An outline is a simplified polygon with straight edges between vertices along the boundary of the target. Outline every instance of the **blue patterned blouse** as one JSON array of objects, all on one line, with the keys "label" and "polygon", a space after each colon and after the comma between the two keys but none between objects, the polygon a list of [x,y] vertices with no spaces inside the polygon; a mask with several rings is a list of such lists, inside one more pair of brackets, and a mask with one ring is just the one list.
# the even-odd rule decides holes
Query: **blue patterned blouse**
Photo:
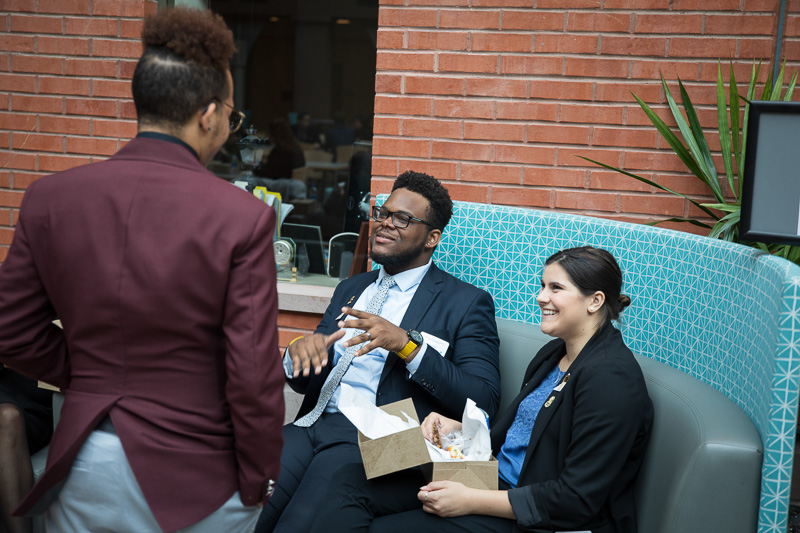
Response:
[{"label": "blue patterned blouse", "polygon": [[513,422],[507,433],[505,441],[497,457],[498,462],[499,476],[513,487],[516,487],[524,460],[533,427],[537,417],[543,405],[565,374],[556,365],[543,380],[540,385],[529,394],[520,404]]}]

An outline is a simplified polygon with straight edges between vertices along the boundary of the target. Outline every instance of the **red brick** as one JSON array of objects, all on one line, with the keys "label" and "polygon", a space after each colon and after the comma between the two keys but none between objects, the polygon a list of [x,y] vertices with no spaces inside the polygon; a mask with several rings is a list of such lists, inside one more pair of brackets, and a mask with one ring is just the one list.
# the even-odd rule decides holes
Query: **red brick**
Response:
[{"label": "red brick", "polygon": [[567,122],[586,123],[587,119],[596,124],[622,124],[623,118],[624,106],[611,106],[572,104],[565,103],[560,105],[559,118],[559,122]]},{"label": "red brick", "polygon": [[472,96],[489,96],[497,98],[523,98],[527,96],[527,81],[502,78],[471,78],[467,80],[467,95]]},{"label": "red brick", "polygon": [[62,31],[62,17],[30,15],[17,15],[11,14],[11,32],[16,32],[41,34],[54,33],[60,34]]},{"label": "red brick", "polygon": [[117,61],[111,60],[85,59],[79,59],[67,58],[65,61],[65,74],[70,75],[96,77],[116,77]]},{"label": "red brick", "polygon": [[530,30],[539,32],[544,31],[564,30],[566,14],[559,12],[525,11],[504,11],[502,21],[502,30]]},{"label": "red brick", "polygon": [[394,70],[433,71],[434,65],[434,54],[430,53],[400,52],[390,51],[377,51],[377,70]]},{"label": "red brick", "polygon": [[406,76],[405,83],[405,94],[426,94],[449,95],[459,95],[463,94],[464,79],[460,78],[455,78],[415,76]]},{"label": "red brick", "polygon": [[89,55],[89,46],[90,40],[82,38],[62,37],[57,37],[39,36],[37,39],[37,52],[41,54],[68,55]]},{"label": "red brick", "polygon": [[3,10],[9,12],[31,12],[35,11],[35,0],[3,0]]},{"label": "red brick", "polygon": [[550,190],[525,188],[497,187],[492,187],[492,203],[502,205],[509,205],[531,207],[549,207],[551,194]]},{"label": "red brick", "polygon": [[10,245],[12,240],[13,240],[14,230],[10,228],[0,227],[0,245]]},{"label": "red brick", "polygon": [[585,180],[586,170],[562,168],[542,167],[524,166],[524,172],[523,183],[526,185],[578,188],[583,187]]},{"label": "red brick", "polygon": [[654,82],[647,83],[605,83],[597,82],[595,89],[595,96],[597,101],[629,102],[633,100],[632,93],[646,102],[651,103],[658,103],[662,101],[662,94],[661,84]]},{"label": "red brick", "polygon": [[494,102],[486,100],[452,99],[436,99],[434,102],[433,112],[434,116],[445,117],[472,118],[493,118],[494,112]]},{"label": "red brick", "polygon": [[495,147],[495,155],[494,160],[498,162],[549,165],[555,164],[555,149],[551,147],[545,147],[526,145],[513,145],[497,144]]},{"label": "red brick", "polygon": [[563,70],[563,59],[560,57],[556,57],[532,55],[524,56],[503,56],[501,63],[501,74],[521,74],[542,76],[553,75],[561,75]]},{"label": "red brick", "polygon": [[5,94],[0,94],[0,110],[5,110],[9,108],[9,95]]},{"label": "red brick", "polygon": [[477,51],[490,52],[494,51],[499,52],[528,52],[532,51],[532,35],[525,33],[512,33],[508,32],[498,33],[489,33],[473,32],[471,35],[471,51]]},{"label": "red brick", "polygon": [[[626,109],[626,117],[625,124],[631,126],[645,126],[652,127],[652,123],[642,109],[637,105],[632,105]],[[652,105],[650,106],[656,113],[656,114],[670,126],[674,126],[675,124],[668,109],[664,106],[658,106]]]},{"label": "red brick", "polygon": [[[372,166],[372,172],[373,176],[391,176],[395,177],[399,175],[397,171],[397,160],[392,158],[392,159],[380,157],[373,157]],[[375,180],[373,177],[372,186],[373,195],[375,193]]]},{"label": "red brick", "polygon": [[[604,0],[603,5],[605,9],[622,9],[649,10],[665,10],[669,8],[670,0]],[[637,14],[637,19],[641,15]]]},{"label": "red brick", "polygon": [[3,71],[7,72],[11,70],[11,54],[5,53],[0,53],[0,71]]},{"label": "red brick", "polygon": [[[5,171],[0,171],[0,188],[11,188],[11,173],[7,170],[3,170]],[[0,210],[0,225],[6,224],[10,219],[10,212],[7,210]]]},{"label": "red brick", "polygon": [[484,143],[455,142],[441,141],[433,141],[431,153],[432,157],[437,158],[443,158],[459,160],[463,161],[468,160],[474,160],[487,161],[491,160],[492,146]]},{"label": "red brick", "polygon": [[529,102],[497,101],[497,119],[503,119],[533,121],[548,121],[553,122],[557,119],[558,111],[558,105],[549,103]]},{"label": "red brick", "polygon": [[93,80],[92,85],[92,96],[109,97],[132,98],[131,87],[131,82],[128,80]]},{"label": "red brick", "polygon": [[134,17],[144,17],[146,14],[144,0],[92,0],[92,14],[95,16]]},{"label": "red brick", "polygon": [[653,13],[637,13],[635,21],[634,30],[636,34],[656,33],[661,34],[698,34],[702,33],[703,25],[703,15],[697,14],[688,14],[671,12],[667,14]]},{"label": "red brick", "polygon": [[437,18],[437,9],[412,9],[390,8],[380,7],[378,17],[378,27],[435,27]]},{"label": "red brick", "polygon": [[26,95],[14,94],[11,104],[11,108],[16,111],[21,111],[31,113],[43,112],[44,113],[58,113],[62,112],[62,98],[59,97]]},{"label": "red brick", "polygon": [[661,173],[653,180],[661,185],[674,191],[683,194],[693,197],[706,196],[710,197],[712,194],[710,187],[702,182],[694,176],[689,174],[684,168],[684,173],[677,175],[673,175]]},{"label": "red brick", "polygon": [[110,156],[114,154],[117,150],[117,141],[110,139],[101,139],[89,137],[75,137],[71,136],[67,138],[67,153],[74,154],[94,154]]},{"label": "red brick", "polygon": [[592,82],[586,81],[572,81],[560,80],[556,81],[535,79],[530,84],[530,98],[536,98],[562,100],[592,100]]},{"label": "red brick", "polygon": [[535,3],[533,0],[471,0],[471,5],[474,7],[533,7]]},{"label": "red brick", "polygon": [[439,22],[439,27],[445,28],[484,29],[500,29],[500,11],[470,10],[448,10],[444,9],[440,11]]},{"label": "red brick", "polygon": [[62,116],[57,116],[41,115],[39,118],[39,131],[51,133],[61,133],[82,135],[86,135],[90,133],[90,120],[86,118],[82,118]]},{"label": "red brick", "polygon": [[382,155],[389,155],[411,157],[429,157],[430,153],[430,141],[424,140],[401,139],[397,138],[390,139],[377,137],[373,141],[373,152]]},{"label": "red brick", "polygon": [[32,133],[16,133],[13,139],[13,148],[17,150],[45,151],[52,152],[63,152],[63,136],[59,135],[43,135]]},{"label": "red brick", "polygon": [[458,72],[489,73],[497,73],[498,59],[496,55],[468,54],[444,53],[440,53],[438,59],[438,67],[439,71]]},{"label": "red brick", "polygon": [[49,172],[57,172],[70,169],[82,165],[88,164],[91,160],[86,157],[76,157],[65,155],[39,155],[39,170]]},{"label": "red brick", "polygon": [[602,6],[600,0],[537,0],[536,7],[540,9],[555,8],[555,9],[574,8],[582,9],[589,8],[598,8]]},{"label": "red brick", "polygon": [[628,76],[629,61],[625,59],[588,58],[572,57],[566,57],[565,73],[567,76],[624,78]]},{"label": "red brick", "polygon": [[444,183],[452,199],[458,201],[486,203],[489,201],[488,195],[489,189],[483,185],[470,185],[458,183]]},{"label": "red brick", "polygon": [[[33,114],[25,112],[19,113],[0,112],[0,130],[33,131],[36,129],[36,116]],[[15,98],[19,98],[19,96],[15,96]]]},{"label": "red brick", "polygon": [[556,34],[537,34],[534,43],[534,53],[577,54],[596,54],[598,49],[598,37],[594,35]]},{"label": "red brick", "polygon": [[137,58],[141,56],[142,52],[142,46],[139,41],[131,40],[92,39],[92,56],[101,57],[126,58]]},{"label": "red brick", "polygon": [[406,0],[406,5],[411,6],[430,6],[434,5],[439,6],[462,6],[464,7],[469,6],[470,0],[434,0],[436,1],[428,0]]},{"label": "red brick", "polygon": [[737,11],[740,7],[740,0],[673,0],[672,9],[678,11],[691,10],[710,11],[714,10]]},{"label": "red brick", "polygon": [[137,123],[134,121],[112,120],[105,120],[96,118],[92,120],[92,131],[93,135],[101,137],[113,137],[125,139],[130,139],[136,136],[137,130]]},{"label": "red brick", "polygon": [[795,15],[789,14],[786,18],[784,24],[784,33],[786,37],[796,37],[800,36],[800,15]]},{"label": "red brick", "polygon": [[[654,189],[652,187],[635,179],[620,173],[601,170],[592,170],[590,177],[590,188],[595,190],[618,191],[626,191],[649,192]],[[648,174],[643,177],[653,180],[653,176]],[[586,162],[587,166],[593,164]],[[592,167],[596,169],[601,167]]]},{"label": "red brick", "polygon": [[19,35],[0,34],[0,50],[8,52],[34,52],[35,41],[33,36]]},{"label": "red brick", "polygon": [[[10,142],[11,138],[11,134],[7,132],[0,132],[0,148],[11,148]],[[22,134],[17,134],[20,135],[25,135],[24,133]]]},{"label": "red brick", "polygon": [[489,141],[523,141],[525,134],[525,126],[522,124],[516,124],[488,122],[466,122],[464,126],[464,139],[481,139]]},{"label": "red brick", "polygon": [[15,72],[26,72],[56,74],[62,74],[64,62],[62,58],[56,57],[48,57],[33,55],[27,55],[11,54],[11,69]]},{"label": "red brick", "polygon": [[617,212],[616,205],[617,195],[608,193],[598,192],[567,191],[557,190],[555,193],[555,207],[558,209],[574,209],[584,211],[600,211]]},{"label": "red brick", "polygon": [[382,96],[378,95],[375,99],[374,113],[412,115],[431,115],[433,108],[433,101],[431,98],[413,97],[389,96]]},{"label": "red brick", "polygon": [[777,19],[774,15],[762,16],[754,15],[750,14],[746,15],[727,15],[711,14],[706,16],[705,34],[722,35],[751,35],[762,36],[771,35],[775,32],[777,24]]},{"label": "red brick", "polygon": [[116,36],[118,32],[118,24],[117,19],[89,18],[66,17],[65,22],[65,33],[69,35],[100,36]]},{"label": "red brick", "polygon": [[373,132],[377,135],[400,135],[400,118],[379,117],[375,117],[373,125]]},{"label": "red brick", "polygon": [[684,204],[685,200],[679,197],[673,196],[645,195],[621,195],[620,211],[627,213],[643,213],[663,215],[665,216],[679,214],[683,212]]},{"label": "red brick", "polygon": [[119,101],[119,117],[122,118],[134,119],[138,117],[137,116],[134,104],[132,100],[125,101]]},{"label": "red brick", "polygon": [[8,247],[0,247],[0,263],[2,263],[6,259],[8,252]]},{"label": "red brick", "polygon": [[132,79],[134,71],[138,61],[119,61],[119,77],[123,79]]},{"label": "red brick", "polygon": [[677,172],[686,171],[686,167],[678,157],[673,153],[664,151],[662,152],[641,152],[637,151],[625,153],[625,162],[624,169],[635,172],[640,170],[653,171],[672,171]]},{"label": "red brick", "polygon": [[610,36],[604,36],[602,40],[602,54],[619,55],[665,56],[667,49],[667,39],[664,37],[657,37],[647,38],[639,36],[632,37]]},{"label": "red brick", "polygon": [[38,88],[40,93],[60,94],[71,95],[89,95],[90,84],[90,80],[81,78],[57,77],[48,77],[40,76]]},{"label": "red brick", "polygon": [[375,89],[377,93],[400,93],[401,91],[402,75],[389,75],[378,72],[376,74]]},{"label": "red brick", "polygon": [[403,41],[404,31],[400,30],[390,30],[379,28],[377,35],[377,49],[403,49]]},{"label": "red brick", "polygon": [[4,191],[0,190],[0,205],[7,207],[20,207],[22,199],[24,193],[17,191]]},{"label": "red brick", "polygon": [[703,38],[694,38],[674,37],[670,39],[669,52],[670,57],[690,58],[695,57],[707,57],[714,58],[727,57],[734,54],[736,50],[736,39],[714,38],[715,39]]},{"label": "red brick", "polygon": [[628,13],[602,13],[593,12],[589,13],[577,12],[569,12],[567,22],[567,31],[587,31],[610,32],[628,32],[631,28],[631,15]]},{"label": "red brick", "polygon": [[35,76],[18,74],[0,74],[0,91],[15,92],[26,92],[33,93],[35,89]]},{"label": "red brick", "polygon": [[[771,55],[774,51],[774,46],[773,41],[769,38],[762,39],[740,39],[739,57],[744,58],[750,58],[759,59],[772,56]],[[788,47],[783,50],[784,57],[790,57]]]},{"label": "red brick", "polygon": [[634,79],[647,79],[660,80],[660,73],[667,79],[675,79],[679,77],[683,80],[696,80],[699,73],[699,67],[697,61],[688,62],[668,61],[664,60],[658,61],[649,61],[642,59],[637,59],[633,64],[631,76]]},{"label": "red brick", "polygon": [[70,115],[91,115],[108,116],[113,117],[117,115],[117,109],[116,102],[112,100],[84,99],[79,99],[67,98],[66,103],[66,112]]},{"label": "red brick", "polygon": [[463,163],[461,169],[461,179],[467,181],[490,183],[520,184],[521,167],[492,164],[479,164]]},{"label": "red brick", "polygon": [[627,129],[613,128],[595,127],[592,136],[592,146],[617,146],[624,147],[655,148],[660,137],[658,133],[655,129]]},{"label": "red brick", "polygon": [[587,148],[565,147],[560,147],[557,156],[557,165],[564,167],[577,167],[586,168],[594,165],[581,158],[584,157],[613,166],[619,167],[621,165],[622,153],[618,150]]},{"label": "red brick", "polygon": [[142,18],[138,20],[120,20],[120,28],[119,37],[125,38],[140,39],[142,31],[144,22]]},{"label": "red brick", "polygon": [[532,143],[549,144],[575,144],[583,146],[588,146],[591,130],[590,126],[575,126],[559,124],[548,127],[544,127],[537,125],[529,126],[528,133],[528,142]]},{"label": "red brick", "polygon": [[406,118],[402,120],[402,135],[406,137],[431,137],[457,139],[461,138],[461,121],[455,121]]},{"label": "red brick", "polygon": [[14,187],[18,189],[27,189],[32,183],[41,178],[47,175],[42,173],[29,173],[25,172],[15,171],[14,174]]},{"label": "red brick", "polygon": [[92,0],[38,0],[38,11],[44,13],[75,14],[82,14],[89,15]]},{"label": "red brick", "polygon": [[410,160],[400,160],[397,165],[400,169],[398,173],[392,175],[395,176],[406,170],[412,170],[425,173],[435,177],[440,180],[455,180],[458,164],[453,161]]}]

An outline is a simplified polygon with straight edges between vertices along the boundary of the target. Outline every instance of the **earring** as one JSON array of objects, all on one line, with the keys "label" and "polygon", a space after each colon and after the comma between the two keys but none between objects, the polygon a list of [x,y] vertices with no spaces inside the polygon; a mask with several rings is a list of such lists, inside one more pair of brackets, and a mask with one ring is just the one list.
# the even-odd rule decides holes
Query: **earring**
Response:
[{"label": "earring", "polygon": [[211,127],[209,125],[207,128],[207,131],[211,132],[209,131],[211,131]]}]

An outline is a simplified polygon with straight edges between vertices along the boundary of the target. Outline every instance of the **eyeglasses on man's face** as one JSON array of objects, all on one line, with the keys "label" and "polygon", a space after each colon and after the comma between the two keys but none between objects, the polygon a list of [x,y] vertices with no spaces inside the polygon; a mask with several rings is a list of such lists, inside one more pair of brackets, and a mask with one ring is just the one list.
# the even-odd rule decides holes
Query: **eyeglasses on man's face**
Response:
[{"label": "eyeglasses on man's face", "polygon": [[230,125],[230,133],[233,133],[239,130],[241,127],[245,118],[245,114],[235,108],[231,105],[223,101],[217,97],[212,97],[212,100],[222,104],[230,108],[231,112],[229,116]]},{"label": "eyeglasses on man's face", "polygon": [[433,225],[426,221],[412,216],[406,213],[398,212],[392,212],[383,207],[373,206],[372,211],[372,218],[376,221],[381,222],[391,217],[392,223],[396,228],[401,229],[407,228],[412,221],[414,221],[425,224],[433,228]]}]

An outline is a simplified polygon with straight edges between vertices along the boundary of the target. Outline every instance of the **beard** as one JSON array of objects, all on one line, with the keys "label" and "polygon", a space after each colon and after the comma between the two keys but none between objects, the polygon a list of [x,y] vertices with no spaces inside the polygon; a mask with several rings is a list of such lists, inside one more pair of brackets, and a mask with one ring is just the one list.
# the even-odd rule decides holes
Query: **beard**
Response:
[{"label": "beard", "polygon": [[381,265],[386,269],[397,271],[402,271],[408,265],[418,258],[423,252],[425,248],[425,242],[423,239],[417,246],[391,254],[387,254],[376,252],[370,247],[369,256],[372,261]]}]

